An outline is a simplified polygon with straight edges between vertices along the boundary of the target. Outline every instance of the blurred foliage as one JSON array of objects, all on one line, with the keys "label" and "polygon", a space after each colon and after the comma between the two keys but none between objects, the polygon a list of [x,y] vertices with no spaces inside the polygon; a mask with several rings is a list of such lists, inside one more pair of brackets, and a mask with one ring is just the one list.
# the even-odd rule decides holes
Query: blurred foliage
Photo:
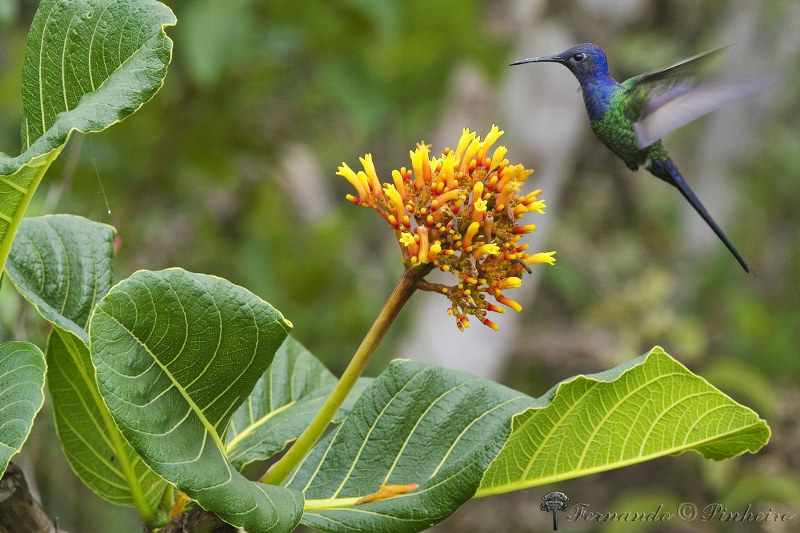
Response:
[{"label": "blurred foliage", "polygon": [[[372,152],[381,172],[407,164],[407,150],[436,130],[457,68],[468,63],[501,85],[523,21],[514,20],[524,2],[463,0],[411,1],[170,0],[179,22],[173,33],[176,54],[164,87],[153,100],[125,122],[92,139],[75,137],[43,182],[28,214],[68,212],[112,224],[119,229],[118,279],[137,269],[173,266],[224,276],[266,298],[295,324],[294,335],[336,372],[343,367],[401,272],[396,248],[370,210],[355,209],[342,198],[351,187],[333,173],[342,160],[354,166],[357,156]],[[742,159],[727,180],[734,216],[720,223],[754,268],[755,276],[745,276],[720,245],[693,255],[681,246],[680,196],[666,200],[648,185],[642,172],[632,178],[587,131],[573,144],[574,162],[566,181],[548,246],[559,251],[557,267],[545,269],[537,300],[537,322],[525,324],[503,383],[540,395],[559,379],[604,369],[661,344],[692,369],[766,417],[774,432],[772,443],[759,455],[713,465],[687,455],[518,494],[473,501],[441,527],[474,531],[532,531],[550,524],[537,507],[542,492],[563,489],[572,499],[610,510],[647,501],[741,502],[800,510],[800,355],[800,100],[792,89],[800,84],[800,63],[796,52],[781,79],[780,104],[763,138],[753,138],[755,157]],[[762,32],[798,15],[796,1],[689,1],[563,2],[542,2],[541,22],[565,28],[576,42],[591,40],[605,45],[621,78],[715,46],[727,9],[748,9],[763,15]],[[42,412],[23,454],[42,468],[38,487],[62,526],[75,531],[103,531],[109,507],[94,496],[84,496],[57,451],[48,412]],[[0,0],[0,151],[17,154],[19,147],[20,85],[23,42],[37,3],[30,0]],[[43,327],[5,285],[0,292],[0,339],[29,339],[42,345]],[[691,125],[668,143],[682,165],[701,130]],[[401,323],[378,352],[385,359],[403,333]],[[482,131],[490,124],[457,124]]]}]

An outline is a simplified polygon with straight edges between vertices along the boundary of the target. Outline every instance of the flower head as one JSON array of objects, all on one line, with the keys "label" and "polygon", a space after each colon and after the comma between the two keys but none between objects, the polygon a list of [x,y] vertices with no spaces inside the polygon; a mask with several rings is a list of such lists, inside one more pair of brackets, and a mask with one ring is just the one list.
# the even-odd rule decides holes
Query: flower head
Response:
[{"label": "flower head", "polygon": [[337,172],[353,185],[358,195],[346,195],[351,202],[374,209],[393,227],[406,268],[434,268],[454,274],[459,281],[451,286],[421,281],[421,288],[445,294],[453,303],[448,312],[455,317],[459,330],[468,327],[470,315],[493,329],[498,328],[486,315],[490,311],[503,313],[505,309],[486,300],[489,296],[502,305],[518,311],[522,307],[504,294],[506,290],[519,287],[524,273],[534,264],[554,264],[554,252],[527,253],[527,245],[519,242],[522,236],[535,230],[535,224],[518,225],[519,220],[527,213],[543,214],[546,206],[539,189],[520,196],[521,187],[533,172],[522,165],[511,165],[505,157],[507,149],[500,145],[492,151],[494,144],[503,133],[497,126],[493,126],[484,140],[465,128],[454,151],[446,147],[440,157],[430,157],[430,146],[422,142],[410,153],[411,167],[392,171],[392,183],[380,183],[370,154],[360,159],[364,170],[356,172],[343,163]]}]

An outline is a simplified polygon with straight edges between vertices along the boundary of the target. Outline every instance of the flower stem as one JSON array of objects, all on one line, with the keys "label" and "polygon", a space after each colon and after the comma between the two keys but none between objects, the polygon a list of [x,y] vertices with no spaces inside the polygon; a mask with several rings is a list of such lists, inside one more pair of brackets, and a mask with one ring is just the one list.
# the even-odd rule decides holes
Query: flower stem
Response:
[{"label": "flower stem", "polygon": [[402,276],[336,385],[312,421],[284,456],[273,465],[262,478],[260,482],[276,485],[281,483],[304,458],[324,432],[363,372],[375,350],[402,308],[416,289],[419,281],[431,271],[433,265],[425,265],[406,269]]}]

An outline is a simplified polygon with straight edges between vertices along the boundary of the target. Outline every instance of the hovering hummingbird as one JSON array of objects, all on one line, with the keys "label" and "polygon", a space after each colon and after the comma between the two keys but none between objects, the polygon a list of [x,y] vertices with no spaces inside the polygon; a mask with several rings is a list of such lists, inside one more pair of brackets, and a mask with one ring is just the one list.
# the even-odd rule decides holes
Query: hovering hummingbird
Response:
[{"label": "hovering hummingbird", "polygon": [[731,102],[750,95],[770,84],[772,80],[728,80],[720,79],[701,82],[690,75],[697,63],[719,52],[721,48],[705,52],[685,59],[668,67],[641,74],[620,83],[610,76],[605,53],[599,46],[585,42],[556,55],[536,57],[515,61],[511,65],[539,62],[555,62],[566,66],[579,81],[592,129],[598,138],[634,172],[643,164],[650,173],[676,187],[725,245],[746,272],[750,272],[749,267],[694,193],[670,157],[660,139],[663,135]]}]

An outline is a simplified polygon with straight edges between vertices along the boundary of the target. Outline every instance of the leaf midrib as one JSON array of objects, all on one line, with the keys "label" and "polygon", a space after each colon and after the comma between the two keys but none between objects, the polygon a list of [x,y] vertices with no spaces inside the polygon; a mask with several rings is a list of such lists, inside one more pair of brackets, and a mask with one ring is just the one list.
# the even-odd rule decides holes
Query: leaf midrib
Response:
[{"label": "leaf midrib", "polygon": [[718,433],[690,444],[686,443],[680,446],[676,446],[654,453],[631,458],[627,460],[608,463],[597,467],[570,470],[556,475],[520,480],[509,483],[478,489],[475,494],[474,498],[489,496],[557,482],[633,465],[654,459],[695,449],[709,443],[725,439],[725,438],[762,425],[763,420],[757,420],[751,424],[745,425],[724,433]]},{"label": "leaf midrib", "polygon": [[[168,377],[169,380],[187,403],[192,411],[209,434],[220,452],[224,454],[225,447],[216,431],[211,423],[181,384],[176,381],[173,375],[161,362],[149,348],[135,335],[116,318],[107,312],[103,308],[99,307],[94,310],[103,314],[115,323],[133,339],[137,344],[143,348],[146,352]],[[187,319],[184,311],[184,319]]]}]

